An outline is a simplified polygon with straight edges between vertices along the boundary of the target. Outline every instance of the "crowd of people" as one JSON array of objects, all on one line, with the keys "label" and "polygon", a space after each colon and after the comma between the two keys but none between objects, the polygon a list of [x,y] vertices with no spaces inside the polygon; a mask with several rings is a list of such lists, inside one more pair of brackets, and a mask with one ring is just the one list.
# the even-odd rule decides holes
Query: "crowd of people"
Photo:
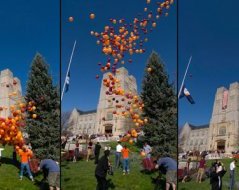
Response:
[{"label": "crowd of people", "polygon": [[[200,161],[197,163],[196,168],[197,171],[196,176],[196,182],[198,183],[202,183],[203,176],[207,176],[210,180],[211,190],[221,190],[223,185],[222,182],[223,176],[226,174],[227,170],[222,161],[216,160],[207,168],[207,163],[205,159],[205,157],[201,157]],[[237,160],[235,159],[233,159],[230,164],[229,169],[229,178],[230,180],[229,185],[229,189],[232,190],[234,189],[235,181],[235,172]],[[193,173],[190,173],[191,169],[190,167],[191,163],[192,163],[191,158],[188,158],[186,165],[184,168],[184,172],[183,176],[182,183],[185,183],[189,177],[193,176]]]},{"label": "crowd of people", "polygon": [[[108,184],[107,183],[107,174],[113,175],[114,172],[118,171],[122,171],[122,175],[130,175],[130,160],[132,152],[127,145],[127,143],[122,144],[122,142],[118,141],[116,146],[111,151],[111,148],[106,146],[107,147],[103,147],[99,142],[93,143],[90,139],[86,145],[86,150],[82,150],[87,154],[83,156],[87,163],[94,154],[94,162],[96,166],[95,171],[95,177],[97,182],[97,186],[98,190],[103,190],[107,189]],[[143,146],[141,151],[143,152],[143,166],[145,170],[152,171],[157,171],[157,170],[166,175],[166,185],[165,190],[169,190],[171,185],[173,190],[177,189],[176,188],[177,182],[177,164],[175,160],[167,156],[158,157],[158,159],[152,158],[152,153],[153,149],[146,141]],[[73,162],[76,162],[78,157],[80,156],[79,149],[79,143],[78,138],[75,142],[75,148],[74,153]],[[110,161],[110,155],[114,154],[114,160],[113,165]],[[103,148],[103,156],[100,157],[102,150]],[[162,170],[160,169],[165,168]]]}]

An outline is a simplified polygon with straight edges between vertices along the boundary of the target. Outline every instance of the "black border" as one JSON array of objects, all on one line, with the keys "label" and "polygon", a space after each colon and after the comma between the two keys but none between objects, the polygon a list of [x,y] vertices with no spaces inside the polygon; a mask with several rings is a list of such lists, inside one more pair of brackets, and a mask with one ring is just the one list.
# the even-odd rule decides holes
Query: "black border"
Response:
[{"label": "black border", "polygon": [[60,189],[62,189],[61,186],[62,183],[61,182],[62,173],[61,170],[61,116],[62,112],[61,111],[62,111],[61,106],[61,72],[62,74],[61,69],[61,59],[62,55],[61,53],[62,43],[61,39],[62,35],[61,31],[62,33],[61,27],[62,29],[61,17],[62,13],[61,15],[62,9],[61,11],[62,6],[61,2],[63,1],[59,0],[59,43],[60,41],[59,46],[59,67],[60,65],[59,72],[59,80],[60,86],[59,84],[60,101],[60,119],[59,124],[60,128],[59,126],[60,134],[59,138],[60,144],[60,158],[59,162],[60,172]]},{"label": "black border", "polygon": [[[177,133],[176,131],[177,139],[177,148],[176,146],[177,154],[177,169],[178,167],[178,152],[179,136],[179,130],[178,125],[179,127],[178,123],[179,119],[179,103],[178,99],[179,87],[178,89],[179,85],[179,80],[177,79],[179,79],[178,75],[179,71],[179,1],[181,0],[177,0],[176,7],[176,15],[177,19],[176,24],[176,47],[177,45],[176,50],[177,48],[176,53],[176,67],[177,73],[176,71],[177,87],[177,91],[176,95],[177,101]],[[178,173],[177,175],[177,184],[176,188],[178,189],[179,180],[178,179]],[[178,168],[177,171],[178,172]]]}]

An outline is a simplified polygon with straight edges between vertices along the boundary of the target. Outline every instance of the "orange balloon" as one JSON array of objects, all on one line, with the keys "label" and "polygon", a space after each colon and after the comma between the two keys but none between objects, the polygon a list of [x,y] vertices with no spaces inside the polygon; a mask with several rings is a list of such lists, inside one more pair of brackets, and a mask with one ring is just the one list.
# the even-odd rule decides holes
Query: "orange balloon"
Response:
[{"label": "orange balloon", "polygon": [[73,22],[74,20],[74,18],[72,17],[70,17],[68,18],[69,22]]},{"label": "orange balloon", "polygon": [[142,157],[146,156],[145,152],[143,151],[141,151],[140,154]]},{"label": "orange balloon", "polygon": [[95,14],[91,13],[90,15],[90,19],[94,19],[95,18]]}]

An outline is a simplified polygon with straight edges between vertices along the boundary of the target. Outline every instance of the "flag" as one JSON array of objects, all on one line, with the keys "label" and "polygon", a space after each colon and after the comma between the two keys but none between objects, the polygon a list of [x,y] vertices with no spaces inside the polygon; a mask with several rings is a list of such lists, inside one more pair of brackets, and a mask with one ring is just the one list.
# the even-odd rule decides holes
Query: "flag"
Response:
[{"label": "flag", "polygon": [[192,97],[190,93],[184,85],[183,87],[179,97],[180,98],[186,97],[188,101],[192,104],[195,104],[195,102]]},{"label": "flag", "polygon": [[70,80],[70,71],[69,71],[67,76],[66,79],[66,84],[65,93],[68,92],[69,88]]}]

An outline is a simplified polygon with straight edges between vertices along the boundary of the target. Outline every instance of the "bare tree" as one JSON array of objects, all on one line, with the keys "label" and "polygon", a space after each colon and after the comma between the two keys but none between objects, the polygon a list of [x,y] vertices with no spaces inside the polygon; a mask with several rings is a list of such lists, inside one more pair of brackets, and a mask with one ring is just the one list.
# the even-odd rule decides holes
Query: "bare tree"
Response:
[{"label": "bare tree", "polygon": [[62,112],[61,115],[61,130],[63,131],[67,129],[70,116],[71,112],[69,111],[67,112]]}]

